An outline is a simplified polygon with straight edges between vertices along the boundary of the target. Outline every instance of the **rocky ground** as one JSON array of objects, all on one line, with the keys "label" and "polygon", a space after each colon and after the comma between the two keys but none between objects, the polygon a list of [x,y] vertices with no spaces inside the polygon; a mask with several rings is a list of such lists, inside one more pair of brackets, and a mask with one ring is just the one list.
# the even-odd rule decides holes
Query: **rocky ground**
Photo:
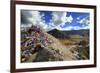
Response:
[{"label": "rocky ground", "polygon": [[[25,37],[22,41],[21,46],[21,62],[40,62],[55,61],[66,61],[75,60],[88,59],[89,53],[87,52],[88,51],[83,49],[88,49],[89,47],[90,46],[86,47],[81,46],[81,48],[77,45],[66,45],[62,44],[62,42],[58,39],[47,33],[44,34],[47,35],[44,37],[47,38],[43,40],[44,36],[41,37],[41,33],[43,34],[45,33],[39,31],[33,31],[33,29],[30,29],[32,30],[28,32],[29,35],[26,39],[26,35]],[[33,37],[35,37],[36,35],[37,39]],[[29,34],[30,32],[31,34],[31,35]],[[35,36],[30,36],[33,35]]]}]

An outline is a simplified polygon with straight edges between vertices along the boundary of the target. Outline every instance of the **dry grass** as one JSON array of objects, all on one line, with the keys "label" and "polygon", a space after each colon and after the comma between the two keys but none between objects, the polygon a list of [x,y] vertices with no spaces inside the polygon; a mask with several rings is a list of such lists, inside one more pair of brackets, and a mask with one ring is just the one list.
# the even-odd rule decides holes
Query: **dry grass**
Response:
[{"label": "dry grass", "polygon": [[76,45],[82,40],[80,39],[63,39],[65,40],[60,40],[62,44],[67,45]]},{"label": "dry grass", "polygon": [[83,37],[79,35],[73,35],[69,37],[71,38],[69,39],[64,39],[60,40],[63,45],[77,45],[81,42],[79,41],[85,40],[87,43],[89,41],[88,37]]}]

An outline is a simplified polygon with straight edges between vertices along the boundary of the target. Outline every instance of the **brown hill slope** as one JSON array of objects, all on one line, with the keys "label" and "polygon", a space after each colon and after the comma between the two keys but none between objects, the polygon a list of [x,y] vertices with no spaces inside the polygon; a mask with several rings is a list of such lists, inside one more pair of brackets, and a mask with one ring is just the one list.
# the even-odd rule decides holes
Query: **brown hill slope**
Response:
[{"label": "brown hill slope", "polygon": [[39,51],[32,55],[28,61],[29,62],[33,62],[31,61],[37,62],[50,61],[67,61],[71,60],[76,59],[76,58],[72,52],[70,50],[75,47],[77,47],[75,45],[71,46],[66,46],[61,43],[60,40],[56,39],[56,38],[49,34],[47,34],[49,39],[50,41],[51,39],[51,44],[49,45],[45,48]]},{"label": "brown hill slope", "polygon": [[60,52],[63,56],[64,60],[71,60],[75,59],[75,57],[71,51],[70,52],[71,49],[77,47],[74,45],[66,46],[62,44],[60,40],[55,38],[56,37],[51,36],[53,35],[48,34],[49,36],[53,41],[54,42],[47,47],[51,47],[60,51]]},{"label": "brown hill slope", "polygon": [[21,32],[22,36],[20,37],[22,38],[21,41],[21,62],[40,62],[55,61],[62,61],[77,60],[88,59],[89,57],[89,42],[85,40],[81,41],[83,40],[79,37],[81,36],[77,36],[75,37],[74,35],[74,38],[72,37],[64,39],[60,39],[55,37],[52,35],[42,31],[41,29],[37,28],[35,28],[34,26],[32,27],[27,31]]}]

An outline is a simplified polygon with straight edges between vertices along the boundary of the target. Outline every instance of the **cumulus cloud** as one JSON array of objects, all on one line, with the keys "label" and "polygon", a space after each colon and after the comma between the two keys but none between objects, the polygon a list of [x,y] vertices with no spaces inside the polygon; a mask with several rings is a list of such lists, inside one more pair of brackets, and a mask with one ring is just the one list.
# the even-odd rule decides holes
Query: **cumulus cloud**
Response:
[{"label": "cumulus cloud", "polygon": [[88,16],[84,18],[77,22],[81,24],[82,24],[83,27],[88,26],[89,26],[90,23],[89,16]]},{"label": "cumulus cloud", "polygon": [[70,15],[71,16],[67,16],[67,12],[54,11],[53,13],[52,11],[52,19],[50,23],[49,24],[49,28],[50,26],[49,30],[50,29],[59,28],[60,26],[64,26],[66,22],[72,23],[71,22],[73,21],[73,17]]},{"label": "cumulus cloud", "polygon": [[29,21],[35,25],[40,23],[39,22],[41,21],[40,13],[37,11],[29,11],[29,13],[33,16],[27,19],[29,20]]},{"label": "cumulus cloud", "polygon": [[31,26],[32,25],[36,25],[45,29],[47,28],[47,25],[46,25],[44,20],[42,20],[43,15],[42,14],[41,16],[39,11],[32,11],[26,10],[22,10],[21,13],[21,27],[22,27],[26,28]]},{"label": "cumulus cloud", "polygon": [[32,25],[36,25],[41,27],[47,31],[49,31],[56,28],[59,28],[60,24],[61,26],[65,25],[66,21],[67,22],[71,23],[73,21],[73,17],[70,15],[71,16],[67,16],[67,12],[53,11],[52,13],[52,17],[49,23],[48,24],[44,22],[46,21],[43,19],[45,15],[43,13],[41,14],[40,15],[40,11],[24,10],[22,10],[21,13],[21,27],[25,27],[23,28],[30,27]]},{"label": "cumulus cloud", "polygon": [[66,17],[66,22],[72,23],[71,22],[73,21],[73,17],[71,15],[68,17]]},{"label": "cumulus cloud", "polygon": [[56,28],[60,30],[76,30],[85,29],[89,29],[90,22],[89,17],[88,15],[87,17],[83,18],[80,20],[80,18],[81,17],[75,18],[80,21],[77,21],[77,23],[79,23],[83,26],[70,26],[72,25],[62,28],[61,26],[57,27]]},{"label": "cumulus cloud", "polygon": [[60,25],[58,24],[62,24],[62,25],[66,23],[67,22],[71,23],[73,19],[74,18],[70,15],[69,17],[65,16],[67,15],[67,12],[63,12],[55,11],[52,13],[52,21],[55,26]]},{"label": "cumulus cloud", "polygon": [[64,20],[66,17],[66,12],[62,12],[54,11],[52,14],[52,22],[55,23],[53,24],[57,26],[58,25],[64,22]]},{"label": "cumulus cloud", "polygon": [[29,13],[29,12],[25,10],[21,10],[21,24],[28,25],[26,24],[31,24],[31,22],[27,19],[33,16]]}]

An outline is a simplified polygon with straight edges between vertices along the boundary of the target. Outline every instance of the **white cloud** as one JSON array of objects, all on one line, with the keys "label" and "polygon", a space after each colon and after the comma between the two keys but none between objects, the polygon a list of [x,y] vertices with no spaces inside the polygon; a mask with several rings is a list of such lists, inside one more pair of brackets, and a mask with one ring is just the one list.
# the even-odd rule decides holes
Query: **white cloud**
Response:
[{"label": "white cloud", "polygon": [[80,20],[80,16],[75,19]]},{"label": "white cloud", "polygon": [[76,30],[81,29],[79,28],[81,27],[77,26],[72,27],[74,26],[69,26],[64,28],[58,27],[56,28],[59,30]]},{"label": "white cloud", "polygon": [[89,26],[86,26],[81,29],[89,29]]},{"label": "white cloud", "polygon": [[32,25],[36,25],[45,29],[47,28],[47,25],[46,25],[44,20],[41,18],[45,15],[42,14],[41,16],[39,11],[29,11],[25,10],[27,11],[22,11],[22,13],[26,19],[26,21],[29,23],[23,24],[20,26],[23,27],[25,25],[26,28],[31,26]]},{"label": "white cloud", "polygon": [[84,18],[77,22],[83,25],[84,26],[89,26],[90,23],[89,16],[88,16]]},{"label": "white cloud", "polygon": [[66,12],[61,12],[55,11],[53,12],[52,13],[52,23],[56,26],[60,24],[65,23],[66,17]]},{"label": "white cloud", "polygon": [[70,15],[69,17],[65,16],[67,15],[67,12],[60,12],[56,11],[52,13],[52,23],[53,21],[54,25],[65,24],[67,22],[71,23],[73,21],[73,17]]},{"label": "white cloud", "polygon": [[38,11],[31,11],[29,12],[33,15],[31,16],[33,17],[29,18],[29,21],[33,23],[33,25],[40,25],[40,24],[44,26],[44,22],[41,18],[40,12]]},{"label": "white cloud", "polygon": [[[85,29],[89,29],[89,24],[90,24],[89,20],[89,16],[88,16],[84,18],[79,21],[76,21],[81,24],[82,24],[81,28],[80,26],[70,26],[72,25],[62,28],[63,27],[60,27],[64,25],[59,25],[55,28],[57,29],[60,30],[76,30]],[[69,23],[71,18],[73,21],[73,19],[70,14],[69,19]],[[80,19],[80,17],[76,18],[79,19]]]},{"label": "white cloud", "polygon": [[67,24],[65,24],[67,21],[68,23],[72,23],[73,19],[74,18],[70,15],[69,17],[66,17],[64,23],[63,22],[62,24],[58,25],[62,27]]},{"label": "white cloud", "polygon": [[40,12],[38,11],[30,11],[30,12],[32,15],[31,19],[34,21],[33,24],[34,22],[37,23],[39,21],[41,21],[40,17],[41,19],[40,14]]},{"label": "white cloud", "polygon": [[25,30],[25,31],[29,28],[27,27],[31,27],[32,24],[26,24],[28,25],[24,24],[21,24],[21,30]]},{"label": "white cloud", "polygon": [[66,22],[67,22],[71,23],[73,20],[73,18],[71,14],[69,17],[66,17]]},{"label": "white cloud", "polygon": [[[71,15],[67,17],[66,14],[67,16],[67,12],[62,12],[56,11],[52,12],[52,18],[48,24],[49,25],[46,24],[44,18],[43,20],[44,15],[43,12],[41,16],[39,11],[26,11],[28,10],[24,11],[23,9],[23,13],[22,13],[28,22],[26,27],[28,27],[32,25],[37,25],[41,27],[47,31],[54,29],[58,27],[58,29],[61,24],[61,26],[65,25],[66,21],[67,22],[71,23],[73,21],[73,17]],[[25,23],[25,25],[26,25],[26,24]],[[22,26],[23,26],[23,25],[22,24]]]},{"label": "white cloud", "polygon": [[84,27],[74,26],[69,26],[64,28],[58,27],[56,27],[56,29],[61,30],[76,30],[85,29],[89,29],[89,27],[88,26]]},{"label": "white cloud", "polygon": [[67,16],[67,12],[63,12],[55,11],[53,12],[52,13],[52,19],[50,24],[51,28],[59,28],[59,26],[64,26],[66,22],[72,23],[71,22],[73,21],[73,17],[71,15],[67,17],[66,14]]}]

